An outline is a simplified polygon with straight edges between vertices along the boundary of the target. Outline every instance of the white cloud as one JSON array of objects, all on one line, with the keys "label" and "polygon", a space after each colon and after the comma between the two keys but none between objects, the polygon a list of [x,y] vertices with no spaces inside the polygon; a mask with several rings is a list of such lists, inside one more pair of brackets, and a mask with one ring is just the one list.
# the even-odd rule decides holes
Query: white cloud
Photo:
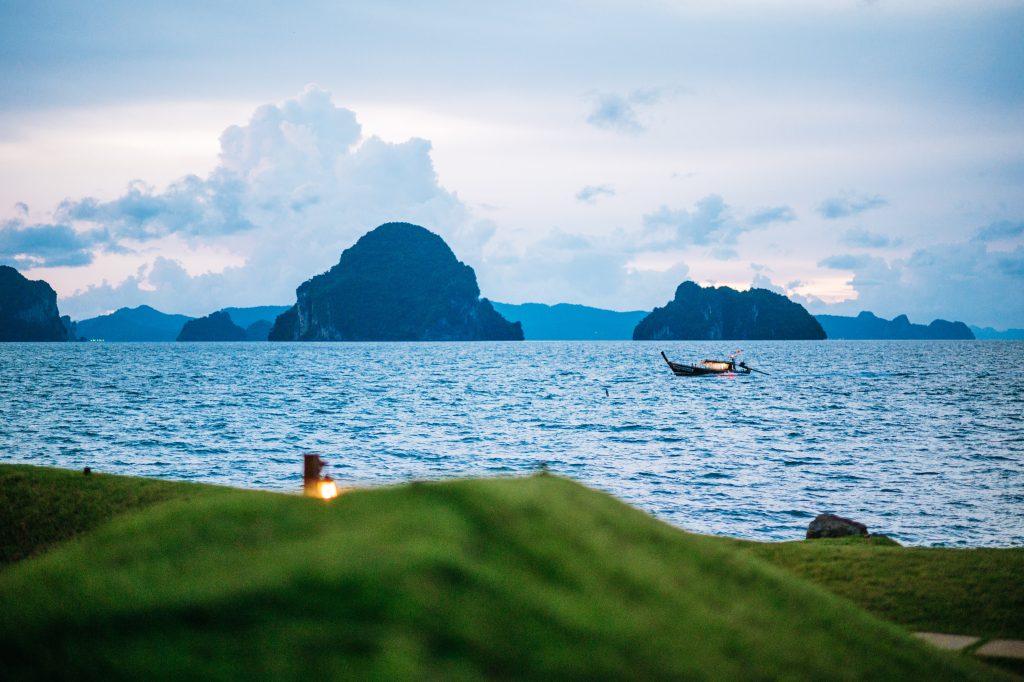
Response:
[{"label": "white cloud", "polygon": [[826,199],[818,208],[819,215],[827,219],[836,219],[854,216],[866,211],[883,207],[888,203],[886,199],[878,195],[865,195],[848,192],[844,192],[839,195]]},{"label": "white cloud", "polygon": [[593,106],[586,120],[590,124],[598,128],[624,133],[635,134],[645,131],[646,127],[638,119],[636,107],[656,104],[661,98],[661,91],[657,89],[635,90],[628,95],[623,95],[612,93],[599,94],[594,97]]},{"label": "white cloud", "polygon": [[[70,255],[62,264],[87,263],[88,245],[85,235],[103,234],[106,248],[157,247],[173,237],[196,249],[229,246],[245,258],[245,265],[191,278],[180,264],[160,257],[121,284],[93,286],[61,300],[61,308],[81,318],[108,309],[116,293],[131,299],[116,304],[146,303],[175,312],[201,314],[228,305],[246,305],[293,300],[296,285],[333,265],[342,251],[364,233],[384,221],[403,220],[421,224],[441,234],[461,257],[472,262],[495,231],[494,223],[473,220],[460,199],[440,186],[434,169],[430,141],[414,138],[398,144],[364,136],[353,112],[333,104],[330,93],[311,85],[300,95],[281,104],[260,106],[246,125],[229,127],[222,135],[219,165],[206,177],[189,175],[161,190],[135,181],[123,195],[107,202],[89,198],[64,201],[55,212],[63,227],[19,225],[17,248],[22,248],[29,229],[36,242],[65,247]],[[51,258],[45,262],[55,266],[62,261]]]},{"label": "white cloud", "polygon": [[683,263],[676,263],[659,270],[634,268],[629,265],[630,253],[627,234],[619,234],[609,239],[595,239],[582,234],[565,232],[556,228],[541,239],[520,248],[508,240],[499,242],[488,256],[486,267],[479,271],[482,289],[489,298],[510,303],[534,302],[549,303],[570,302],[620,310],[650,309],[669,300],[678,284],[687,278],[690,269]]},{"label": "white cloud", "polygon": [[610,197],[616,194],[614,188],[609,185],[586,185],[576,193],[576,200],[582,202],[592,204],[596,203],[597,199],[604,197]]}]

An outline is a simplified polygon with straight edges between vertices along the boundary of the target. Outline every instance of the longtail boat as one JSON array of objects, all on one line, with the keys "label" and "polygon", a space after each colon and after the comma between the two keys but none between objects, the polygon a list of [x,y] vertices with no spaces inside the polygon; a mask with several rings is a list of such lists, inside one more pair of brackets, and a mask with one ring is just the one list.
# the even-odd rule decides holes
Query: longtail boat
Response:
[{"label": "longtail boat", "polygon": [[729,360],[704,360],[698,365],[689,365],[677,363],[670,360],[662,350],[661,354],[675,376],[698,376],[728,374],[750,374],[754,372],[764,374],[768,373],[750,367],[744,362],[737,363],[734,357]]}]

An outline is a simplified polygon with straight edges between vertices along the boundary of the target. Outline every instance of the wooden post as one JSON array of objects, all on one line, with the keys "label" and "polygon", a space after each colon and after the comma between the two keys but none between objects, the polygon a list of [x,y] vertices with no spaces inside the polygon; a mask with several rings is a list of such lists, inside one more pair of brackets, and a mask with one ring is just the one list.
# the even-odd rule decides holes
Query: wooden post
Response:
[{"label": "wooden post", "polygon": [[317,454],[304,454],[304,466],[303,485],[304,495],[315,497],[319,497],[318,485],[321,477],[321,473],[324,463]]}]

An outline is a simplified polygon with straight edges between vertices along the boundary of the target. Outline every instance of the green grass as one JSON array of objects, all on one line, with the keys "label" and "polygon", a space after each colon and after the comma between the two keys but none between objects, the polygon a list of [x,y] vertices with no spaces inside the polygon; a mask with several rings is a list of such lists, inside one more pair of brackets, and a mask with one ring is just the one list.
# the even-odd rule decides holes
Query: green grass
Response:
[{"label": "green grass", "polygon": [[754,555],[820,585],[883,618],[912,630],[964,634],[990,638],[1024,638],[1024,548],[998,549],[909,548],[877,545],[857,538],[776,543],[738,543]]},{"label": "green grass", "polygon": [[98,474],[86,476],[81,472],[23,465],[0,465],[0,567],[38,553],[98,526],[121,514],[173,499],[194,499],[225,491],[223,487]]},{"label": "green grass", "polygon": [[[0,679],[220,678],[403,678],[864,679],[999,679],[1001,674],[966,657],[935,651],[845,600],[756,557],[757,547],[684,533],[600,493],[557,477],[423,483],[351,493],[329,503],[299,497],[167,483],[160,500],[122,488],[138,480],[21,469],[29,479],[38,472],[46,487],[86,489],[81,498],[115,496],[117,504],[90,503],[92,523],[79,523],[62,545],[0,571]],[[34,495],[22,490],[23,500],[36,499],[37,510],[2,508],[4,527],[25,514],[73,518],[77,498],[69,492]],[[15,536],[14,551],[27,556],[56,541],[55,533]]]}]

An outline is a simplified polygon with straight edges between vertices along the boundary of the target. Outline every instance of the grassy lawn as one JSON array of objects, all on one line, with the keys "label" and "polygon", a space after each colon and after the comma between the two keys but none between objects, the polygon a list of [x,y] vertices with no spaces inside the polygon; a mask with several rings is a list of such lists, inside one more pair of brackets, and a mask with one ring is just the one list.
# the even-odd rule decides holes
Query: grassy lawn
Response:
[{"label": "grassy lawn", "polygon": [[1024,548],[985,549],[907,548],[875,545],[859,538],[778,543],[737,543],[755,555],[847,598],[882,618],[914,630],[976,635],[983,637],[1024,639]]},{"label": "grassy lawn", "polygon": [[[337,677],[480,679],[484,677],[686,679],[999,679],[1002,674],[967,657],[935,651],[851,603],[771,563],[791,568],[781,556],[762,555],[766,547],[792,547],[790,558],[803,566],[800,552],[827,552],[842,560],[846,551],[917,551],[875,547],[790,543],[766,546],[687,534],[609,497],[556,476],[412,484],[350,493],[330,503],[292,496],[20,467],[0,467],[0,511],[5,557],[27,557],[70,537],[60,546],[0,570],[0,679],[186,677],[231,679]],[[34,520],[53,517],[53,530],[34,532]],[[825,570],[811,579],[834,589]],[[979,589],[1001,589],[1001,583],[984,582]]]}]

